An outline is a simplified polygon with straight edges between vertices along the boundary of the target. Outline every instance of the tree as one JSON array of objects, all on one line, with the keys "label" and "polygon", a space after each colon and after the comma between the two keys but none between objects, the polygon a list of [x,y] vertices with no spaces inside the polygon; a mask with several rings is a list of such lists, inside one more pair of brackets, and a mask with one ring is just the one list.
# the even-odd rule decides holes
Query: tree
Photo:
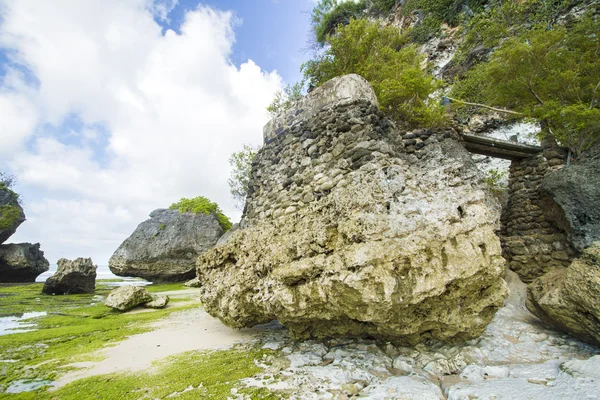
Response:
[{"label": "tree", "polygon": [[360,18],[367,6],[365,0],[361,0],[356,2],[352,0],[321,0],[313,9],[311,17],[316,40],[318,44],[322,46],[328,41],[328,37],[334,34],[339,26],[349,24],[351,20]]},{"label": "tree", "polygon": [[236,208],[243,210],[248,192],[252,168],[252,162],[257,153],[258,149],[249,145],[244,144],[241,151],[232,153],[229,160],[230,165],[233,168],[228,182],[230,187],[230,192],[236,204]]},{"label": "tree", "polygon": [[571,149],[575,154],[579,154],[600,138],[600,24],[595,17],[588,15],[568,29],[560,26],[548,31],[548,24],[540,24],[517,36],[506,40],[493,53],[489,62],[477,66],[467,74],[464,80],[457,82],[451,95],[469,101],[477,101],[493,106],[508,108],[522,114],[520,118],[532,118],[539,121],[543,130],[542,134],[552,133],[561,144]]},{"label": "tree", "polygon": [[271,114],[271,117],[274,117],[283,112],[284,112],[292,107],[292,105],[302,97],[302,90],[304,85],[304,81],[295,83],[294,85],[288,85],[282,90],[278,90],[275,94],[274,98],[270,105],[267,107],[267,111]]},{"label": "tree", "polygon": [[337,35],[329,37],[330,46],[320,57],[304,64],[302,69],[310,90],[335,77],[353,73],[361,75],[372,85],[380,103],[382,110],[394,119],[411,127],[418,126],[440,126],[445,120],[444,111],[437,101],[430,101],[430,95],[440,86],[440,82],[435,79],[423,69],[424,56],[421,55],[415,45],[409,45],[409,38],[401,34],[393,27],[380,28],[378,24],[363,20],[351,20],[349,24],[338,28]]}]

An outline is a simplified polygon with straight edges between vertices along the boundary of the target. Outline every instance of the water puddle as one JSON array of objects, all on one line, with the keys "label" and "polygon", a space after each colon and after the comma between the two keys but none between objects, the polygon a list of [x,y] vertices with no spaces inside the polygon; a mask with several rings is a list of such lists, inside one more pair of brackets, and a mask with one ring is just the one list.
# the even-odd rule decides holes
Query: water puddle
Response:
[{"label": "water puddle", "polygon": [[36,329],[36,324],[28,321],[30,319],[47,315],[47,312],[27,312],[20,315],[12,316],[0,317],[0,336],[9,334],[18,333],[28,332]]},{"label": "water puddle", "polygon": [[42,387],[47,386],[53,386],[54,381],[48,380],[18,380],[10,383],[9,387],[5,391],[5,393],[14,393],[12,394],[18,393],[34,391]]}]

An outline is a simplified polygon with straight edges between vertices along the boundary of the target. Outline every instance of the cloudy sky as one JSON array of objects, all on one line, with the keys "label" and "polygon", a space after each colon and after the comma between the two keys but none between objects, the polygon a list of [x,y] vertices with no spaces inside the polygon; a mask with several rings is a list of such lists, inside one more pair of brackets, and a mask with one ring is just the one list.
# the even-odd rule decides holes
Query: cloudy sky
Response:
[{"label": "cloudy sky", "polygon": [[265,109],[277,89],[300,78],[299,66],[309,55],[305,50],[309,33],[309,14],[315,0],[0,0],[0,170],[16,174],[27,218],[9,242],[40,242],[51,264],[59,258],[92,257],[97,264],[104,265],[114,250],[152,210],[168,206],[182,197],[206,196],[220,204],[225,213],[236,220],[240,217],[228,193],[229,155],[246,143],[261,144],[263,125],[269,120]]}]

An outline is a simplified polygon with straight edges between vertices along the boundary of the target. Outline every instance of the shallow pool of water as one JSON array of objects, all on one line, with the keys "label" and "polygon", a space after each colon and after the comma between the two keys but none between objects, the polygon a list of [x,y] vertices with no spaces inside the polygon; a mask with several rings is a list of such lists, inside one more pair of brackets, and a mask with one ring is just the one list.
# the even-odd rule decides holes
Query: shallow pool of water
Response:
[{"label": "shallow pool of water", "polygon": [[29,319],[44,316],[48,314],[45,312],[27,312],[17,316],[12,316],[0,317],[0,336],[3,335],[15,333],[19,333],[31,331],[36,329],[36,324],[29,321]]},{"label": "shallow pool of water", "polygon": [[10,384],[4,393],[17,393],[28,392],[33,391],[45,386],[52,386],[53,381],[49,380],[18,380],[10,383]]}]

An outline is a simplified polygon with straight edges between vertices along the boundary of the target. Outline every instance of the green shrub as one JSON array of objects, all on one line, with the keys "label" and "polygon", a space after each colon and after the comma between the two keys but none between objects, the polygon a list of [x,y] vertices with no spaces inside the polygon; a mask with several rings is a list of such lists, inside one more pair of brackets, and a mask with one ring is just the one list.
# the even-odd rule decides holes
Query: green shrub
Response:
[{"label": "green shrub", "polygon": [[559,27],[549,30],[545,22],[534,26],[514,37],[507,39],[494,51],[489,62],[478,65],[469,72],[465,78],[454,85],[452,96],[464,100],[482,103],[492,106],[507,108],[522,113],[522,118],[532,118],[538,120],[542,127],[542,134],[552,133],[561,144],[579,154],[600,138],[600,23],[597,16],[588,15],[568,28]]},{"label": "green shrub", "polygon": [[361,0],[357,2],[351,1],[325,0],[321,0],[313,10],[312,15],[312,23],[317,43],[322,45],[326,42],[328,37],[334,34],[340,25],[342,26],[350,23],[351,19],[356,19],[361,17],[366,9],[367,5],[365,0]]},{"label": "green shrub", "polygon": [[217,204],[202,196],[199,196],[191,199],[183,198],[177,203],[172,204],[169,208],[173,210],[177,210],[181,213],[189,212],[197,214],[201,213],[208,214],[214,213],[217,217],[218,221],[225,231],[229,230],[233,226],[229,219],[229,218],[224,215]]},{"label": "green shrub", "polygon": [[366,20],[352,20],[348,25],[339,28],[337,34],[329,38],[330,46],[321,57],[304,64],[302,68],[309,87],[316,87],[335,77],[353,73],[363,76],[373,87],[383,111],[392,118],[411,127],[420,126],[439,126],[445,122],[445,113],[439,102],[430,100],[429,96],[440,86],[440,82],[423,70],[422,65],[424,58],[415,46],[408,44],[409,38],[400,34],[396,28],[379,26]]},{"label": "green shrub", "polygon": [[302,82],[298,82],[293,85],[288,85],[282,90],[277,91],[271,104],[267,107],[267,111],[271,114],[271,117],[274,117],[290,109],[295,102],[302,98],[302,91],[304,84],[303,80]]},{"label": "green shrub", "polygon": [[0,207],[0,230],[9,229],[18,221],[21,216],[21,210],[18,206],[7,204]]}]

